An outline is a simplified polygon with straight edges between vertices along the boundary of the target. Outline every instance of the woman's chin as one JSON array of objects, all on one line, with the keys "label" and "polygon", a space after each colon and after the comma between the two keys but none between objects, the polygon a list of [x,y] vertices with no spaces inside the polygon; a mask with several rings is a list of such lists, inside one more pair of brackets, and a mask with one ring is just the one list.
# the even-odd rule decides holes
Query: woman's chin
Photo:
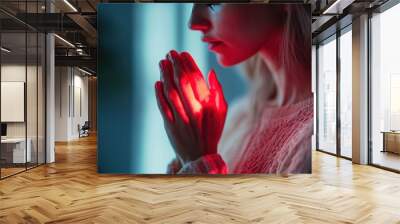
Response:
[{"label": "woman's chin", "polygon": [[223,55],[219,55],[218,53],[217,58],[217,60],[219,64],[223,67],[228,67],[233,66],[237,64],[239,63],[235,61],[230,59],[231,58],[224,57]]}]

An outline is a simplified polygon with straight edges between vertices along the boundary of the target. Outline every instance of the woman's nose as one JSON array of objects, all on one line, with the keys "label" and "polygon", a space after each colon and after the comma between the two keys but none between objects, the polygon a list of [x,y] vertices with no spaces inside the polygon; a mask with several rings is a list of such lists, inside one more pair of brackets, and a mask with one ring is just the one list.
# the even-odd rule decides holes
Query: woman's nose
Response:
[{"label": "woman's nose", "polygon": [[193,7],[190,19],[188,25],[190,29],[200,31],[204,33],[208,31],[211,27],[211,23],[209,19],[208,9],[206,5],[200,5],[202,4],[196,5],[196,3]]}]

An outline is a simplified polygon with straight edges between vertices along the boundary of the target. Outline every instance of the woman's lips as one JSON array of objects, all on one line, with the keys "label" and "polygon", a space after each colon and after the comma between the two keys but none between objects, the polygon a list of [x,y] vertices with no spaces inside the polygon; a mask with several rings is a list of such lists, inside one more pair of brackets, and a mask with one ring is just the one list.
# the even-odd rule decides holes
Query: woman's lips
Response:
[{"label": "woman's lips", "polygon": [[215,51],[219,49],[222,45],[224,43],[220,42],[209,42],[208,45],[208,49],[211,50]]},{"label": "woman's lips", "polygon": [[202,41],[208,43],[208,49],[214,51],[218,50],[223,44],[223,42],[209,37],[204,37],[203,36]]}]

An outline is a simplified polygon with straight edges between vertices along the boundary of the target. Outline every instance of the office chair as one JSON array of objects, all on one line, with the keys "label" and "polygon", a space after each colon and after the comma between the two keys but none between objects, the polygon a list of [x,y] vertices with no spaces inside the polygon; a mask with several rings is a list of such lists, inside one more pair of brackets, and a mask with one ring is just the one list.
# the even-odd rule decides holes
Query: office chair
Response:
[{"label": "office chair", "polygon": [[89,121],[85,121],[84,125],[80,127],[80,125],[78,124],[79,138],[84,137],[90,136],[89,135],[89,130],[90,128]]}]

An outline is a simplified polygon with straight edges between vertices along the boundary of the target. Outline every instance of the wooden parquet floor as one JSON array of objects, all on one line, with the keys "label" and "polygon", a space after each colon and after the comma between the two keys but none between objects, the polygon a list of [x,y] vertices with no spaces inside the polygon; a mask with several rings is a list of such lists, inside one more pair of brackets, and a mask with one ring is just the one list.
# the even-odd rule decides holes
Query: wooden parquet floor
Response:
[{"label": "wooden parquet floor", "polygon": [[66,144],[56,144],[56,163],[42,166],[21,174],[0,181],[0,223],[211,223],[382,223],[400,223],[400,175],[368,166],[352,165],[350,161],[317,152],[313,152],[313,175],[295,175],[287,177],[260,175],[225,177],[188,177],[109,175],[101,175],[96,173],[96,137],[91,137]]}]

